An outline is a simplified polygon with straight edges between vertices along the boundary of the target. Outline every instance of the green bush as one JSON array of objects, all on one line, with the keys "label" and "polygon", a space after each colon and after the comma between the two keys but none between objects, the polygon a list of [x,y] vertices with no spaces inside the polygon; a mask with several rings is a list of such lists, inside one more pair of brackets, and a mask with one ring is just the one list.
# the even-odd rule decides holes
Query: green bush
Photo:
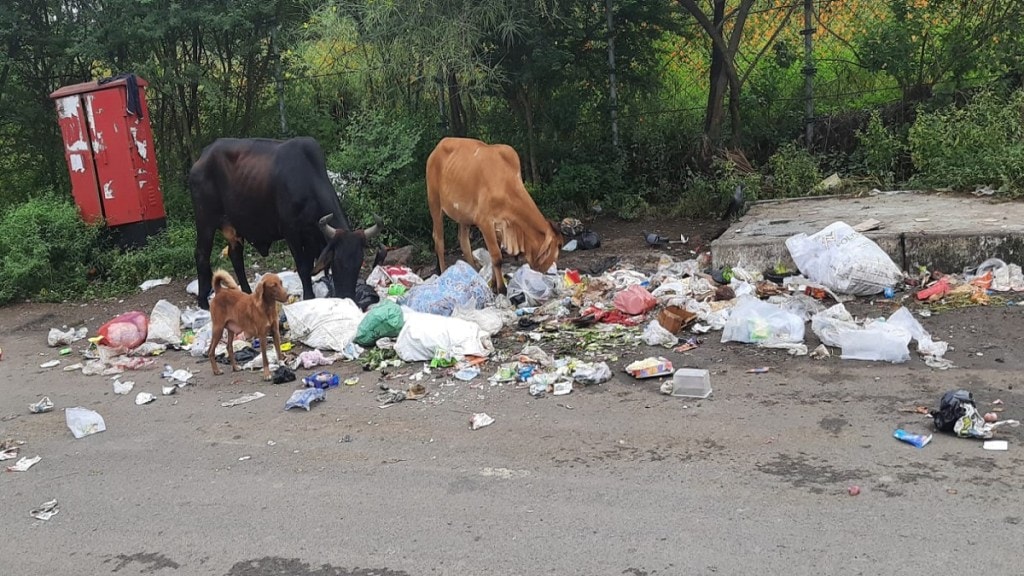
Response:
[{"label": "green bush", "polygon": [[690,175],[683,197],[670,209],[673,216],[695,218],[721,217],[729,205],[738,186],[742,188],[745,200],[749,203],[757,200],[762,195],[762,177],[758,172],[748,173],[739,171],[732,162],[722,159],[716,159],[713,164],[711,175]]},{"label": "green bush", "polygon": [[917,186],[965,189],[981,185],[991,185],[1008,194],[1019,195],[1024,191],[1024,91],[1017,91],[1008,98],[1003,98],[989,90],[975,95],[967,105],[962,107],[951,106],[931,112],[920,112],[910,130],[908,140],[912,160],[917,173],[911,181]]},{"label": "green bush", "polygon": [[904,151],[904,145],[899,137],[884,126],[878,111],[873,111],[865,128],[856,132],[857,145],[855,156],[868,175],[877,180],[880,185],[887,188],[892,188],[896,183],[896,172],[900,156]]},{"label": "green bush", "polygon": [[[110,247],[102,253],[100,267],[105,284],[101,287],[104,292],[114,293],[134,290],[143,281],[167,276],[181,277],[195,274],[195,260],[196,234],[193,222],[184,219],[169,220],[166,228],[162,233],[150,238],[145,247],[123,251],[115,247]],[[252,256],[254,251],[250,248],[248,256]]]},{"label": "green bush", "polygon": [[810,196],[816,186],[822,180],[818,161],[812,154],[790,142],[784,144],[769,158],[768,163],[772,178],[772,183],[765,197],[777,198]]},{"label": "green bush", "polygon": [[600,164],[588,162],[575,162],[567,161],[561,165],[548,184],[533,187],[531,191],[538,206],[548,218],[558,219],[583,211],[600,202],[605,208],[614,208],[616,216],[628,219],[637,218],[646,208],[646,204],[639,194],[628,191],[624,183],[622,166],[621,162],[607,162]]},{"label": "green bush", "polygon": [[74,204],[67,199],[45,195],[27,201],[6,211],[0,219],[0,303],[8,303],[15,299],[34,298],[57,300],[80,295],[88,286],[90,272],[99,254],[99,227],[86,225],[81,219]]}]

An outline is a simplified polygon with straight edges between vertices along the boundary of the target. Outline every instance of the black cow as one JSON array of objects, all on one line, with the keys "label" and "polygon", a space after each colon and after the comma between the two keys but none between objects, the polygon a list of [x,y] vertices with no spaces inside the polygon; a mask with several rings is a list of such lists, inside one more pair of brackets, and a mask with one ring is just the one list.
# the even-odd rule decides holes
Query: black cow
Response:
[{"label": "black cow", "polygon": [[323,150],[313,138],[301,137],[283,141],[266,139],[218,139],[205,148],[189,172],[189,184],[195,215],[197,238],[195,254],[199,285],[198,305],[207,310],[211,283],[210,255],[216,230],[220,229],[228,243],[228,252],[239,284],[246,293],[251,292],[244,269],[243,242],[249,242],[263,256],[267,255],[273,242],[284,239],[294,259],[303,287],[303,299],[314,298],[311,276],[326,268],[331,270],[335,297],[355,299],[355,287],[362,264],[366,243],[380,232],[380,220],[366,230],[351,231],[337,195],[327,176]]}]

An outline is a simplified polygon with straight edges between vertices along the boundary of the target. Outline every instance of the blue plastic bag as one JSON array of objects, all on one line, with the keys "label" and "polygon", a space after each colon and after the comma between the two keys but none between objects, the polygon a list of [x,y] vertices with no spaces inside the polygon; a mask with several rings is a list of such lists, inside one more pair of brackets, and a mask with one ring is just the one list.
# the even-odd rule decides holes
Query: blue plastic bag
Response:
[{"label": "blue plastic bag", "polygon": [[303,382],[306,387],[324,389],[324,390],[338,386],[340,382],[339,376],[333,373],[325,371],[323,371],[310,375],[303,378]]},{"label": "blue plastic bag", "polygon": [[406,294],[401,303],[418,312],[450,316],[456,307],[466,307],[471,304],[477,309],[482,308],[493,301],[493,294],[486,280],[480,276],[474,268],[464,261],[459,260],[442,274],[433,282],[413,286]]},{"label": "blue plastic bag", "polygon": [[305,388],[294,391],[285,406],[285,411],[294,407],[299,407],[304,408],[308,412],[313,402],[325,400],[326,394],[325,390],[320,388]]}]

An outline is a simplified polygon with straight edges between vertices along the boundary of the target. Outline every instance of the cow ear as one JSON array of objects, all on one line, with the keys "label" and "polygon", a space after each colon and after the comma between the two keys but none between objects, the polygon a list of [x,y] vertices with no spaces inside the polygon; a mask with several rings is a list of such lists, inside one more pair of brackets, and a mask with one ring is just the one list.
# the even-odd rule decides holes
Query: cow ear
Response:
[{"label": "cow ear", "polygon": [[311,274],[314,275],[318,274],[326,268],[328,268],[333,260],[334,256],[334,252],[333,247],[329,244],[321,253],[317,259],[312,270]]}]

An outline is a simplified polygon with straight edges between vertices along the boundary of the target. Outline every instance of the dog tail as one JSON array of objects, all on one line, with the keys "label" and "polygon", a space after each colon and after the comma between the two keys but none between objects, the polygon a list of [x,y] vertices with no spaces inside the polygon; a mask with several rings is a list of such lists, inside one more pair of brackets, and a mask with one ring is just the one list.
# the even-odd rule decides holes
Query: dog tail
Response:
[{"label": "dog tail", "polygon": [[239,289],[238,285],[226,270],[216,270],[212,276],[212,283],[215,295],[219,292],[221,288],[234,289]]}]

